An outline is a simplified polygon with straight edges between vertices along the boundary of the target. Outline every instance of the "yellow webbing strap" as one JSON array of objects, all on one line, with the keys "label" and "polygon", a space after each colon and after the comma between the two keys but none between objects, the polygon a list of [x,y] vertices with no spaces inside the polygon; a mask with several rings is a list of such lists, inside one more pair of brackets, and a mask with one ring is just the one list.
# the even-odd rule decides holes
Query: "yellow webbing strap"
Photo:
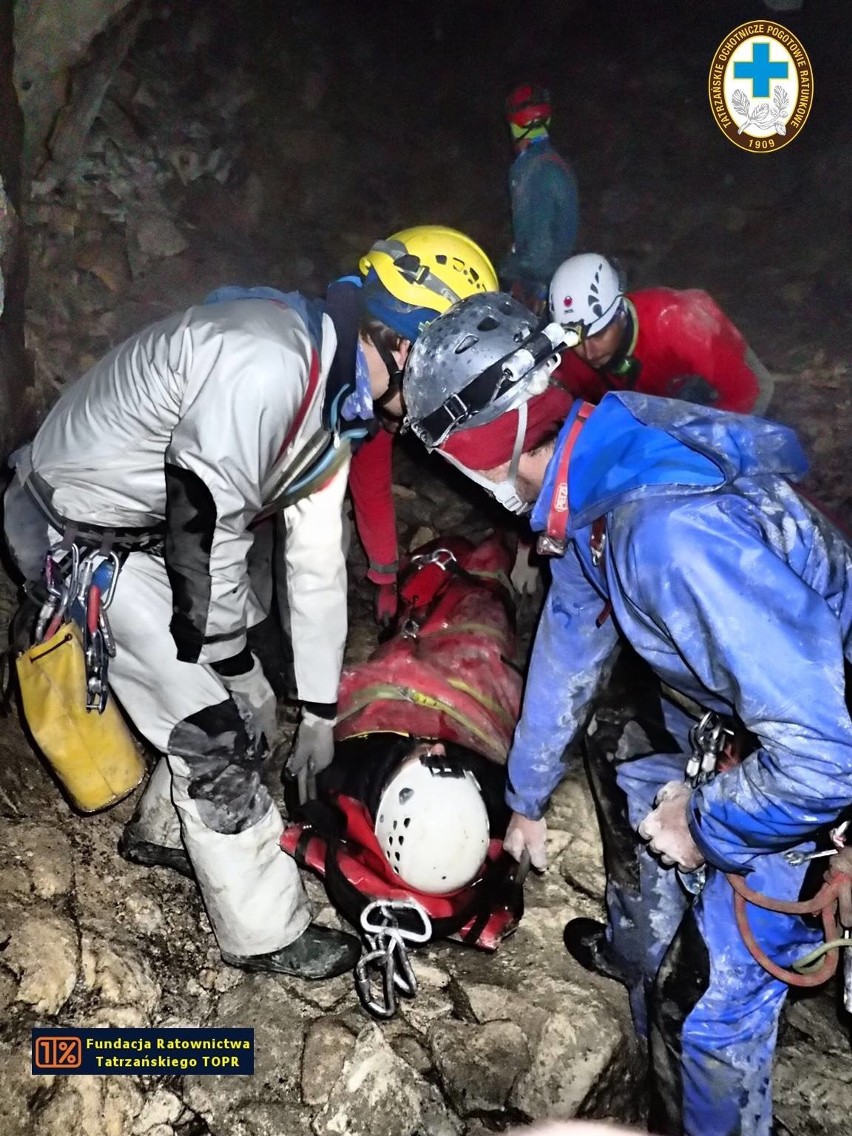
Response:
[{"label": "yellow webbing strap", "polygon": [[466,715],[450,704],[411,688],[388,684],[376,684],[361,691],[358,699],[338,721],[342,723],[376,700],[403,701],[444,713],[482,741],[490,751],[503,753],[502,747],[495,746],[495,739],[479,727]]}]

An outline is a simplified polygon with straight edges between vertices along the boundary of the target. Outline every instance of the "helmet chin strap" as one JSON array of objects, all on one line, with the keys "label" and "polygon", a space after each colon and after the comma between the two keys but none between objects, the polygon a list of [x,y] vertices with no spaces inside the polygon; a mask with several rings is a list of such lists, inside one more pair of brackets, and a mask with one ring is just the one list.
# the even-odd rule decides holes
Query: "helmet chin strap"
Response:
[{"label": "helmet chin strap", "polygon": [[628,373],[632,351],[635,346],[636,328],[630,303],[623,305],[616,315],[616,320],[624,315],[622,333],[615,351],[604,369],[614,374]]},{"label": "helmet chin strap", "polygon": [[400,423],[404,415],[400,413],[394,413],[387,410],[387,406],[397,395],[401,395],[403,370],[398,364],[393,354],[382,342],[379,336],[370,332],[369,337],[381,359],[388,371],[388,387],[382,395],[372,401],[377,417],[396,423]]},{"label": "helmet chin strap", "polygon": [[471,480],[480,486],[505,508],[516,515],[521,515],[531,511],[532,503],[523,500],[518,493],[515,483],[523,450],[527,426],[527,403],[523,403],[518,409],[518,423],[515,442],[506,478],[500,482],[492,481],[466,466],[449,454],[439,449],[441,456],[459,469]]},{"label": "helmet chin strap", "polygon": [[525,401],[518,408],[518,424],[514,446],[508,474],[506,480],[514,486],[518,471],[520,459],[523,452],[523,444],[525,439],[528,417],[528,405]]}]

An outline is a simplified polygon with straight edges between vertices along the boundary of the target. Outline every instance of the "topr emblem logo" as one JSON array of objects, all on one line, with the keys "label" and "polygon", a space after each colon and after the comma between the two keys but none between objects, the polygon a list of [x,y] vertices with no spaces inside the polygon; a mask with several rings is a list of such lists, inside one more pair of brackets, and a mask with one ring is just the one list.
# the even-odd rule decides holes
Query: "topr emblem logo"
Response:
[{"label": "topr emblem logo", "polygon": [[741,149],[758,153],[768,153],[783,148],[796,138],[807,120],[813,102],[813,76],[809,57],[797,37],[784,26],[765,20],[756,20],[739,25],[719,45],[710,67],[708,88],[711,107],[716,123],[729,140]]}]

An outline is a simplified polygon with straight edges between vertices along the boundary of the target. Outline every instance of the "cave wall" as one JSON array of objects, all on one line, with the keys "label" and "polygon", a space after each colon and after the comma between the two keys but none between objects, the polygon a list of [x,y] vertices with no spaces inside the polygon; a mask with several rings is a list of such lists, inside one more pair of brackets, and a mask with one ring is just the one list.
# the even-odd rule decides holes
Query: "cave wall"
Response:
[{"label": "cave wall", "polygon": [[18,103],[13,77],[13,14],[10,4],[0,4],[0,409],[0,459],[31,430],[33,419],[31,400],[31,373],[24,347],[24,303],[26,280],[26,269],[20,217],[21,197],[21,154],[23,135],[23,117]]},{"label": "cave wall", "polygon": [[93,39],[104,31],[123,13],[137,6],[137,0],[15,0],[15,81],[25,122],[24,167],[26,174],[36,173],[48,156],[46,147],[58,114],[68,101],[74,69],[87,58]]},{"label": "cave wall", "polygon": [[78,157],[109,82],[129,46],[148,5],[148,0],[13,0],[0,0],[0,410],[0,460],[34,429],[35,415],[31,363],[25,349],[26,251],[22,221],[31,179],[47,176],[58,182]]}]

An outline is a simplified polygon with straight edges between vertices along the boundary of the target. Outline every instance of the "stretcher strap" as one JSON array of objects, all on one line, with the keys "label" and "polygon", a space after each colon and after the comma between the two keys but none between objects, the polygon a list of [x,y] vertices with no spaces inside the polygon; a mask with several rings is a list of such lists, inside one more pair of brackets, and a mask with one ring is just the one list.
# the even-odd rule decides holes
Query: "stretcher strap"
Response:
[{"label": "stretcher strap", "polygon": [[469,632],[482,635],[497,641],[505,639],[505,633],[499,629],[487,624],[474,621],[466,621],[459,623],[455,623],[450,626],[442,627],[420,631],[417,636],[419,640],[430,639],[441,635],[456,634],[460,632]]},{"label": "stretcher strap", "polygon": [[493,699],[476,690],[462,679],[448,678],[446,683],[453,688],[467,695],[488,711],[495,714],[512,728],[516,725],[516,717],[511,714],[501,705]]},{"label": "stretcher strap", "polygon": [[394,685],[376,684],[362,690],[357,698],[339,718],[339,725],[369,705],[379,700],[408,702],[418,706],[439,711],[458,723],[475,736],[486,746],[486,752],[495,752],[494,738],[479,726],[467,715],[450,704],[432,696],[408,687]]}]

